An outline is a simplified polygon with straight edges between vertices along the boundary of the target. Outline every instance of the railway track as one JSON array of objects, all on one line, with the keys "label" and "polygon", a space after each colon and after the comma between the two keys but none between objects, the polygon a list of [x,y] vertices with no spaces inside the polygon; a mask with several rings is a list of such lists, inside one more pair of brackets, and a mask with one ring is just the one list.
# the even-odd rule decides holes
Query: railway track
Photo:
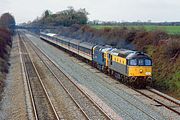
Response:
[{"label": "railway track", "polygon": [[[72,100],[76,104],[79,109],[84,115],[86,119],[99,119],[97,120],[104,119],[113,119],[107,115],[91,98],[80,88],[74,80],[72,80],[71,76],[70,76],[64,71],[60,68],[45,54],[38,48],[34,45],[31,40],[27,40],[28,43],[40,59],[43,63],[46,66],[56,79],[61,87],[63,87],[63,88]],[[27,36],[26,39],[28,39]]]},{"label": "railway track", "polygon": [[147,87],[148,88],[144,90],[140,90],[134,89],[134,90],[144,96],[156,102],[157,103],[159,103],[155,106],[159,106],[163,107],[162,106],[171,111],[177,114],[178,115],[180,115],[180,103],[177,101],[173,100],[170,98],[151,88]]},{"label": "railway track", "polygon": [[170,97],[164,94],[163,94],[160,92],[150,87],[147,87],[148,90],[153,93],[164,98],[164,99],[168,99],[166,100],[170,101],[180,107],[180,101]]},{"label": "railway track", "polygon": [[[159,93],[154,91],[154,90],[147,88],[149,89],[143,90],[132,89],[144,96],[147,97],[147,98],[152,100],[157,103],[159,103],[154,106],[161,107],[162,107],[172,112],[174,113],[172,114],[175,114],[180,115],[179,113],[180,109],[180,105],[179,102],[173,100],[167,97],[162,95],[163,94],[159,94]],[[42,63],[45,63],[47,67],[49,67],[52,72],[59,78],[63,78],[62,79],[64,78],[59,76],[62,76],[57,74],[59,74],[55,68],[51,68],[52,65],[53,67],[53,64],[56,66],[56,64],[51,61],[52,62],[52,63],[48,63],[51,62],[49,60],[50,60],[47,56],[43,53],[39,53],[38,51],[39,51],[43,52],[39,49],[35,47],[37,46],[33,45],[33,43],[30,43],[33,48],[36,52],[36,53],[40,55],[37,55],[42,58],[40,59],[44,62]],[[48,58],[46,58],[44,58],[40,56],[43,56]],[[35,50],[36,49],[38,50]],[[60,70],[61,72],[61,69]]]},{"label": "railway track", "polygon": [[23,66],[25,73],[28,86],[28,88],[30,95],[33,111],[33,119],[38,120],[47,120],[45,119],[59,120],[59,116],[58,116],[56,111],[52,103],[45,87],[41,79],[33,62],[30,57],[25,44],[24,44],[22,36],[19,33],[19,42],[21,55]]}]

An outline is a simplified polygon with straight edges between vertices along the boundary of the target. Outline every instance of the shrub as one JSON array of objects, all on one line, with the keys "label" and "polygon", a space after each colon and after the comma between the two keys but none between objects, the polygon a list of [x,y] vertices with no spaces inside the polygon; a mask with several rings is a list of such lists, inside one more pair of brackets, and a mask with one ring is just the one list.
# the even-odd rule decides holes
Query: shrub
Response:
[{"label": "shrub", "polygon": [[180,39],[170,39],[167,44],[166,47],[164,54],[169,58],[175,59],[176,58],[177,58],[180,53]]}]

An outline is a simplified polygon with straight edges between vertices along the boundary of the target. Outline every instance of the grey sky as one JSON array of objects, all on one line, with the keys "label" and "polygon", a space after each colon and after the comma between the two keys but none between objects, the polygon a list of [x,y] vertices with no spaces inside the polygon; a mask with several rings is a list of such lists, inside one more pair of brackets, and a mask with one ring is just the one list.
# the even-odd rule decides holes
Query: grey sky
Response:
[{"label": "grey sky", "polygon": [[180,0],[0,0],[0,14],[4,13],[5,12],[9,12],[15,16],[16,20],[18,23],[25,22],[35,19],[36,17],[41,15],[43,11],[47,9],[51,10],[53,13],[59,11],[66,9],[69,6],[73,6],[75,9],[84,8],[91,14],[88,16],[90,20],[94,20],[97,19],[105,21],[135,21],[139,20],[143,21],[152,20],[153,22],[166,21],[180,21]]}]

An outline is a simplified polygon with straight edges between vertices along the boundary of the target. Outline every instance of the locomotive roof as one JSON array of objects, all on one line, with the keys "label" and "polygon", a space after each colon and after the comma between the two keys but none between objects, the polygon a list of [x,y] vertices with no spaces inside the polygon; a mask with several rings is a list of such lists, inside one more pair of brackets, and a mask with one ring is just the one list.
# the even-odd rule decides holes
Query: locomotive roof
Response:
[{"label": "locomotive roof", "polygon": [[102,52],[105,52],[111,50],[113,48],[110,46],[105,46],[97,45],[93,48],[96,48],[94,49]]},{"label": "locomotive roof", "polygon": [[105,48],[107,48],[105,46],[97,45],[93,47],[95,48],[93,49],[100,51]]},{"label": "locomotive roof", "polygon": [[147,59],[151,59],[148,55],[143,52],[135,51],[124,49],[114,49],[109,52],[113,55],[114,55],[122,57],[128,59],[143,58]]},{"label": "locomotive roof", "polygon": [[112,50],[114,48],[105,48],[100,51],[105,52]]},{"label": "locomotive roof", "polygon": [[125,58],[130,54],[135,52],[135,51],[124,49],[113,49],[111,52],[112,56],[113,55],[119,56]]},{"label": "locomotive roof", "polygon": [[139,52],[137,51],[134,53],[129,54],[126,58],[128,59],[139,58],[151,59],[148,55],[143,52]]}]

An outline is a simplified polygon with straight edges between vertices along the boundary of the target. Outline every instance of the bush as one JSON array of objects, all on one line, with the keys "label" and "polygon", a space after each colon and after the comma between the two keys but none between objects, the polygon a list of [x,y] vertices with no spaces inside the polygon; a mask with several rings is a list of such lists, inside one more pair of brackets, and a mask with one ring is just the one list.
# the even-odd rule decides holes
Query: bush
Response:
[{"label": "bush", "polygon": [[180,39],[170,39],[167,43],[166,48],[164,54],[167,55],[168,58],[173,58],[174,60],[177,56],[178,58],[178,56],[180,53]]},{"label": "bush", "polygon": [[7,48],[6,50],[8,44],[10,47],[12,43],[11,42],[11,34],[8,30],[4,29],[1,29],[0,27],[0,56],[1,58],[5,58],[5,54],[7,54]]}]

